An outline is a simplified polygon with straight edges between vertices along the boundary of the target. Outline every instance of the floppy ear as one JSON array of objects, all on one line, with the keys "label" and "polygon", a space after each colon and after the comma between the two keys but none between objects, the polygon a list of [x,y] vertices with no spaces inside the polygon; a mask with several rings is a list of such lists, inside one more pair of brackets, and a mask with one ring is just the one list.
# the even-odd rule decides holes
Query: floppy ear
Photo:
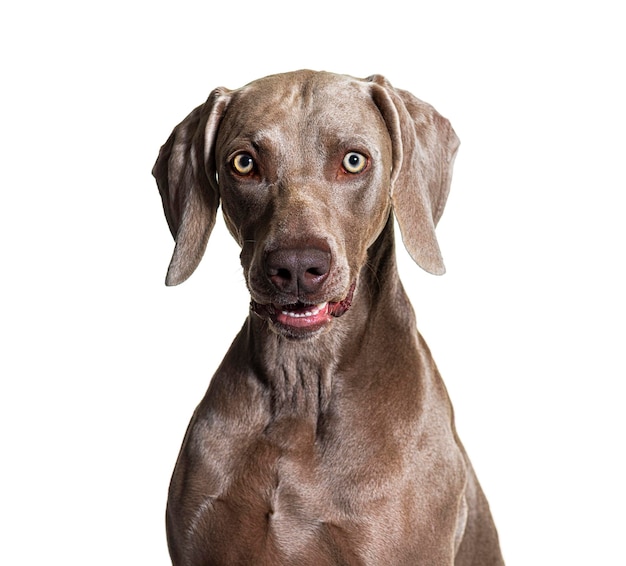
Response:
[{"label": "floppy ear", "polygon": [[368,78],[372,83],[372,95],[386,123],[392,141],[393,163],[391,186],[391,196],[394,213],[398,222],[404,244],[414,261],[428,272],[438,275],[445,273],[445,268],[435,233],[435,227],[443,211],[451,182],[453,164],[459,141],[448,121],[436,112],[434,108],[405,91],[392,87],[386,79],[378,74]]},{"label": "floppy ear", "polygon": [[187,279],[197,267],[203,255],[214,224],[219,203],[219,194],[215,176],[214,143],[219,123],[226,109],[229,98],[225,89],[216,89],[211,94],[206,103],[192,111],[174,130],[160,151],[152,172],[159,188],[168,225],[176,243],[166,278],[166,285],[177,285]]}]

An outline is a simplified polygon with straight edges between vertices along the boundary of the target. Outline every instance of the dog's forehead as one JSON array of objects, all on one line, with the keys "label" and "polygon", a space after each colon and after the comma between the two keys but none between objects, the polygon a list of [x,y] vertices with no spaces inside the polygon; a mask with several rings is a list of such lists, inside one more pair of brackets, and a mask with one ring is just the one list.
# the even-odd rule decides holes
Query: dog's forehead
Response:
[{"label": "dog's forehead", "polygon": [[370,84],[365,81],[346,76],[320,72],[301,71],[266,77],[255,81],[234,92],[224,119],[225,129],[237,134],[252,137],[281,130],[300,133],[312,128],[329,132],[366,132],[370,129],[378,129],[384,124],[370,93]]}]

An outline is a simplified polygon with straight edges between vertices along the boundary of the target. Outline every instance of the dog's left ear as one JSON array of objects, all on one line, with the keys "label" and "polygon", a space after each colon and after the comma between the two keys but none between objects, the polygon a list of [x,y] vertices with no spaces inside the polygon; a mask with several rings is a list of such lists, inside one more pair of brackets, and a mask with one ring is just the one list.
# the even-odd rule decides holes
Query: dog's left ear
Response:
[{"label": "dog's left ear", "polygon": [[219,194],[215,174],[214,151],[213,147],[220,121],[226,109],[229,99],[227,89],[215,89],[204,104],[196,108],[177,126],[161,149],[152,171],[161,194],[165,215],[176,244],[166,277],[166,285],[177,285],[187,279],[197,267],[203,255],[214,224],[219,203]]},{"label": "dog's left ear", "polygon": [[404,244],[414,261],[428,272],[438,275],[445,273],[445,268],[435,233],[435,227],[443,211],[451,183],[453,162],[460,143],[449,122],[436,112],[434,108],[418,99],[408,92],[392,87],[386,79],[378,74],[366,79],[372,83],[372,96],[386,123],[392,141],[393,163],[391,186],[391,195],[394,212],[400,228]]}]

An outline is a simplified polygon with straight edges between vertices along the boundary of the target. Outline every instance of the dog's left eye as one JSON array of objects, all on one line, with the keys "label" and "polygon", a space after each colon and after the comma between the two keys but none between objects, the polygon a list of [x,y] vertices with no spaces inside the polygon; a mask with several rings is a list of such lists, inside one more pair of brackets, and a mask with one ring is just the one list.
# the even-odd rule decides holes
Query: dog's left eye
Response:
[{"label": "dog's left eye", "polygon": [[245,153],[240,153],[233,158],[232,162],[232,166],[236,173],[240,175],[248,175],[253,172],[254,168],[254,160],[249,154]]},{"label": "dog's left eye", "polygon": [[357,152],[350,152],[345,155],[342,163],[344,168],[348,173],[355,174],[361,173],[367,165],[367,158],[363,155]]}]

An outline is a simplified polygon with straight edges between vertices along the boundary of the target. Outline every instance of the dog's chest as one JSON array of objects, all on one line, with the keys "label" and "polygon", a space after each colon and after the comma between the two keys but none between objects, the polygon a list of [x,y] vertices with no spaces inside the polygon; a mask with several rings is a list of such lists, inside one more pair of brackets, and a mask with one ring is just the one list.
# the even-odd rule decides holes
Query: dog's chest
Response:
[{"label": "dog's chest", "polygon": [[[411,481],[400,481],[397,472],[402,467],[388,447],[362,446],[342,446],[332,441],[322,442],[305,423],[285,419],[267,430],[263,435],[242,444],[235,459],[231,459],[227,474],[231,479],[228,486],[214,502],[205,534],[212,539],[210,543],[212,551],[222,554],[229,563],[251,561],[256,564],[339,564],[366,563],[361,557],[380,555],[381,562],[389,557],[389,552],[402,552],[402,548],[410,546],[413,536],[404,529],[409,523],[406,511],[415,488]],[[302,556],[312,557],[310,562],[302,562]]]}]

